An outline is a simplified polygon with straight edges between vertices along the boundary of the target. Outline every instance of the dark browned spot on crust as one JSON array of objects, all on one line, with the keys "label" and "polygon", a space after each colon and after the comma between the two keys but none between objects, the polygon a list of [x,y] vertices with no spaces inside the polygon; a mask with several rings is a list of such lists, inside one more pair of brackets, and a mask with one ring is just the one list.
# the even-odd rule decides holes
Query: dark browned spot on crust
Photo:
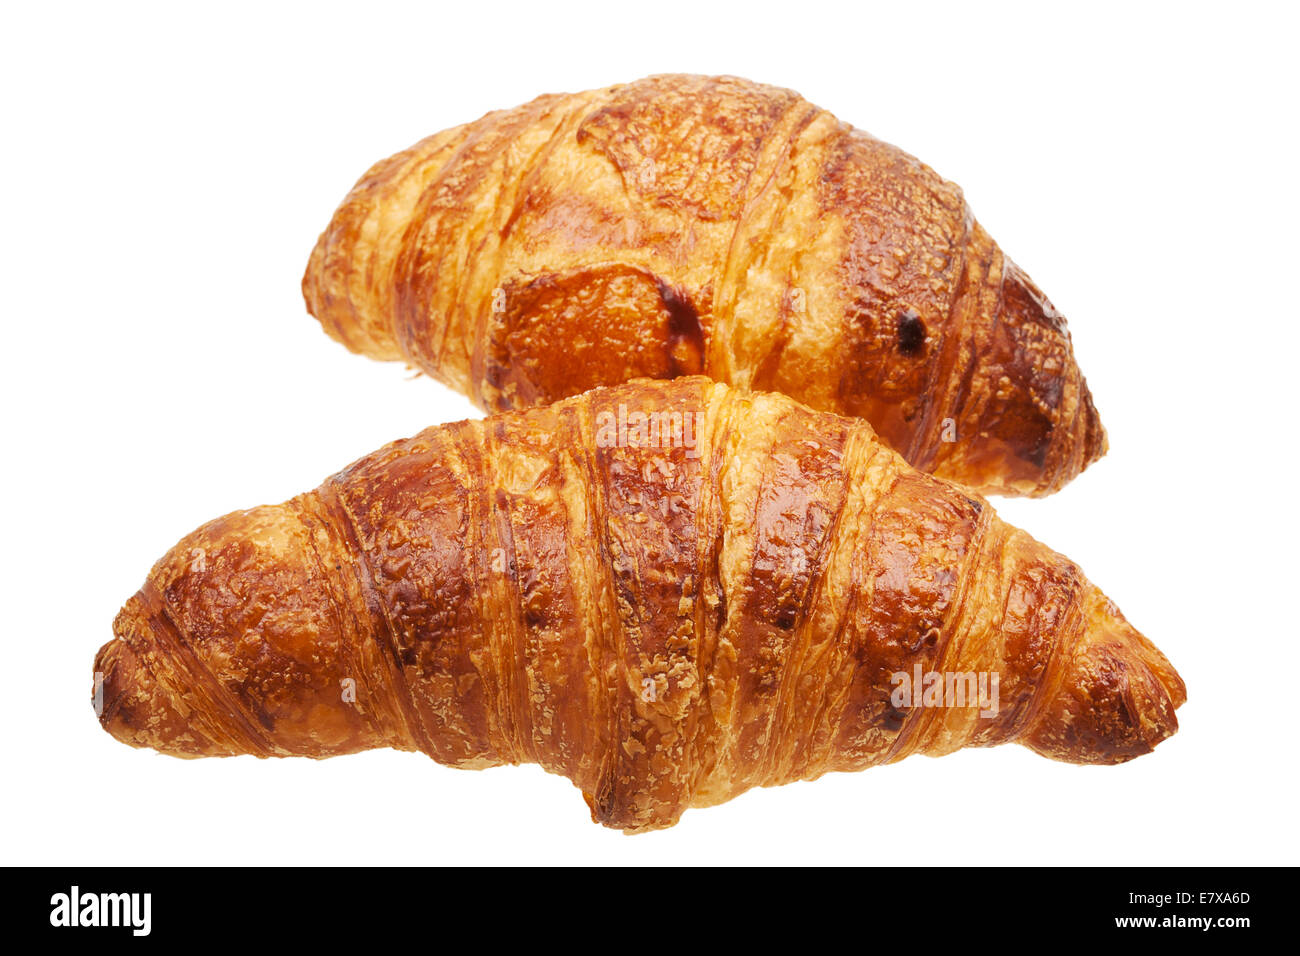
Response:
[{"label": "dark browned spot on crust", "polygon": [[890,703],[881,720],[883,729],[890,733],[897,733],[903,726],[910,712],[910,709],[897,709]]},{"label": "dark browned spot on crust", "polygon": [[661,299],[669,315],[668,357],[673,367],[672,377],[699,373],[703,369],[704,337],[698,311],[690,300],[666,283],[659,281],[658,286]]},{"label": "dark browned spot on crust", "polygon": [[797,619],[799,613],[794,609],[789,607],[779,608],[773,622],[777,628],[787,631],[792,629]]},{"label": "dark browned spot on crust", "polygon": [[925,341],[926,335],[926,329],[924,324],[916,313],[910,310],[904,310],[897,316],[897,333],[898,351],[904,355],[912,355],[918,353]]}]

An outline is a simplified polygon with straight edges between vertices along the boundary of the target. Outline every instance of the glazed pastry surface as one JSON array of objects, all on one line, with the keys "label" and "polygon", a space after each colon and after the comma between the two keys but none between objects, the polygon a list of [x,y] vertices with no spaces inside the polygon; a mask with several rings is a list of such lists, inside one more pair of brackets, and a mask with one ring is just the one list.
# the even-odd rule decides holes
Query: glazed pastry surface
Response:
[{"label": "glazed pastry surface", "polygon": [[[197,529],[162,558],[120,614],[94,665],[103,680],[102,726],[122,742],[185,757],[235,755],[328,757],[381,747],[420,751],[444,764],[470,769],[531,761],[576,783],[599,823],[631,831],[670,826],[690,807],[721,803],[747,790],[968,747],[1017,742],[1055,760],[1107,764],[1139,757],[1175,731],[1185,688],[1174,669],[1072,562],[1000,520],[980,496],[911,468],[860,420],[811,410],[783,395],[736,390],[699,376],[601,388],[549,406],[433,428],[383,448],[288,502],[229,514]],[[967,705],[924,695],[931,674],[968,689]],[[900,675],[922,678],[900,703]]]},{"label": "glazed pastry surface", "polygon": [[330,335],[354,351],[379,359],[405,361],[465,394],[488,411],[524,408],[638,377],[667,378],[698,372],[734,386],[784,392],[814,408],[867,419],[882,438],[916,467],[987,493],[1045,495],[1060,488],[1106,450],[1106,438],[1060,313],[976,222],[959,189],[910,155],[842,122],[790,91],[731,77],[669,75],[572,95],[549,95],[432,136],[371,168],[345,199],[311,255],[302,285],[308,308]]}]

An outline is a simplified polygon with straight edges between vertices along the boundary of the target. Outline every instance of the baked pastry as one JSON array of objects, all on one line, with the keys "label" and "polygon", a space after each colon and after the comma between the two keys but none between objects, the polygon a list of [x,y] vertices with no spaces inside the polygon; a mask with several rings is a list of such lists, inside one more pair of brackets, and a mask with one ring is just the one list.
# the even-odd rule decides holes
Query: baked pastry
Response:
[{"label": "baked pastry", "polygon": [[381,747],[421,751],[441,763],[470,769],[531,761],[576,783],[600,824],[634,831],[672,825],[688,807],[720,803],[747,790],[966,747],[1017,742],[1053,759],[1109,765],[1144,754],[1175,731],[1185,689],[1175,670],[1073,563],[998,519],[985,499],[911,468],[860,420],[811,410],[780,394],[738,391],[699,376],[598,389],[549,406],[433,428],[379,450],[290,502],[227,514],[187,536],[160,561],[114,622],[114,638],[96,656],[104,728],[124,743],[185,757],[236,755],[327,757]]},{"label": "baked pastry", "polygon": [[491,411],[528,407],[637,377],[667,378],[697,372],[740,387],[781,391],[817,409],[862,417],[914,466],[987,493],[1041,495],[1057,490],[1106,450],[1105,436],[1060,313],[975,221],[960,189],[903,151],[837,120],[790,91],[734,78],[670,75],[573,95],[550,95],[432,136],[370,169],[342,203],[311,256],[302,285],[308,308],[330,335],[357,353],[415,366]]}]

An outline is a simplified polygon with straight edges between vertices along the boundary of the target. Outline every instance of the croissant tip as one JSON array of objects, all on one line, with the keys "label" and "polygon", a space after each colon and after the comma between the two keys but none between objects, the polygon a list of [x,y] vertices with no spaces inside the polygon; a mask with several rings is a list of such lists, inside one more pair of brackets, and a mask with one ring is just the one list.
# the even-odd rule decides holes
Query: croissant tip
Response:
[{"label": "croissant tip", "polygon": [[94,659],[94,704],[101,727],[118,741],[137,747],[142,746],[139,732],[137,708],[133,706],[133,701],[138,695],[138,675],[144,671],[144,664],[125,636],[131,628],[134,611],[133,601],[124,606],[113,623],[114,637],[100,648]]},{"label": "croissant tip", "polygon": [[114,638],[99,649],[94,660],[94,702],[101,727],[118,741],[136,748],[150,748],[170,755],[186,757],[230,755],[233,751],[216,744],[192,725],[189,707],[155,671],[158,662],[152,658],[150,624],[137,595],[123,607],[113,624]]},{"label": "croissant tip", "polygon": [[1075,651],[1058,696],[1047,704],[1045,712],[1025,743],[1034,750],[1053,759],[1090,764],[1118,764],[1149,753],[1180,729],[1175,711],[1186,701],[1186,685],[1165,656],[1106,603]]}]

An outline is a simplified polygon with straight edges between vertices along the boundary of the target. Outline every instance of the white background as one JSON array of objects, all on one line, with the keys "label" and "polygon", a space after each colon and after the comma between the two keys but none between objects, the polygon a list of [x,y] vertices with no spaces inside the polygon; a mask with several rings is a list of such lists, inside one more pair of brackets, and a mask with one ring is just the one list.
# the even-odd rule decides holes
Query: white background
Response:
[{"label": "white background", "polygon": [[[1089,4],[1068,15],[1038,5],[621,3],[564,3],[270,7],[226,2],[205,15],[174,7],[6,7],[0,40],[4,364],[2,764],[0,860],[44,864],[578,862],[627,864],[749,862],[1138,864],[1296,862],[1297,505],[1297,123],[1296,14],[1282,5],[1160,6]],[[378,752],[327,761],[177,760],[122,746],[100,730],[90,706],[91,664],[117,610],[169,546],[211,516],[295,495],[385,441],[476,413],[464,399],[399,367],[357,358],[326,338],[303,308],[298,283],[310,249],[340,199],[370,163],[434,131],[547,92],[573,91],[670,71],[735,74],[794,89],[846,120],[903,147],[961,185],[980,220],[1068,316],[1077,352],[1112,440],[1110,455],[1049,501],[995,501],[1004,516],[1072,557],[1172,659],[1190,687],[1179,734],[1149,756],[1115,769],[1056,764],[1012,745],[751,793],[719,808],[689,811],[677,828],[630,839],[593,825],[576,788],[533,767],[457,772],[415,754]]]}]

